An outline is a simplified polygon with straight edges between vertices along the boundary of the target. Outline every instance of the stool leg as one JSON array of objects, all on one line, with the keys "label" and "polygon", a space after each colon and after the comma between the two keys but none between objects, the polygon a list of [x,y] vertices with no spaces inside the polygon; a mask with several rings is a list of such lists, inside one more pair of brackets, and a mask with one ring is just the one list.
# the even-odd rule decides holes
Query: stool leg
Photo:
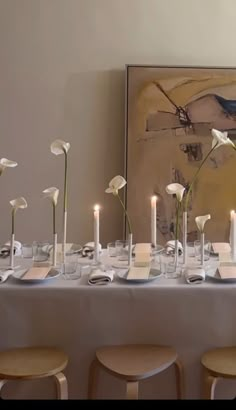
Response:
[{"label": "stool leg", "polygon": [[203,391],[204,399],[213,400],[214,398],[215,391],[216,385],[219,379],[219,378],[212,376],[205,368],[203,378]]},{"label": "stool leg", "polygon": [[2,399],[1,394],[2,387],[7,383],[7,380],[0,380],[0,399]]},{"label": "stool leg", "polygon": [[126,399],[137,400],[138,398],[138,389],[139,385],[138,381],[130,382],[132,381],[127,381],[126,384]]},{"label": "stool leg", "polygon": [[60,399],[68,399],[68,387],[67,380],[65,376],[62,372],[59,373],[53,376],[55,378],[57,391],[57,398]]},{"label": "stool leg", "polygon": [[97,359],[94,359],[91,364],[90,367],[89,371],[88,390],[88,399],[92,400],[93,399],[95,398],[96,394],[98,381],[98,377],[99,363]]},{"label": "stool leg", "polygon": [[177,359],[174,363],[175,368],[176,384],[177,395],[177,399],[184,399],[184,377],[183,366],[181,362]]}]

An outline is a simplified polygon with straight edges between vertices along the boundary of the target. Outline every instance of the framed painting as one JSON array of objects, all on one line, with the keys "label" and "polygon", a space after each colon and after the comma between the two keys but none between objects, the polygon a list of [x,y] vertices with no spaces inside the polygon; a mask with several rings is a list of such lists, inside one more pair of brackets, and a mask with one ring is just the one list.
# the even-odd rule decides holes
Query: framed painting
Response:
[{"label": "framed painting", "polygon": [[[165,192],[166,185],[177,181],[187,188],[196,171],[212,146],[211,128],[228,132],[228,137],[234,141],[236,137],[236,69],[219,67],[176,67],[127,65],[126,70],[126,176],[127,180],[126,205],[131,219],[135,242],[150,242],[150,197],[157,194],[157,242],[163,244],[173,237],[173,226],[175,215],[175,200]],[[188,215],[188,240],[193,241],[198,236],[194,218],[199,215],[211,214],[211,220],[206,226],[206,236],[212,241],[229,241],[230,211],[236,208],[236,153],[230,146],[223,146],[215,149],[204,165],[194,186],[189,204]]]}]

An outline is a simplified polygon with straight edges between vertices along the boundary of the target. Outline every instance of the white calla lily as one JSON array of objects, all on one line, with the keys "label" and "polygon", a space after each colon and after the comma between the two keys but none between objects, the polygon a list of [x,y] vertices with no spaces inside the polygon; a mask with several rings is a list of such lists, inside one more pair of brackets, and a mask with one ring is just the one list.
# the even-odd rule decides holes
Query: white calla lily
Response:
[{"label": "white calla lily", "polygon": [[64,141],[59,139],[57,139],[51,144],[50,148],[52,153],[56,155],[60,155],[65,153],[67,154],[70,148],[70,143]]},{"label": "white calla lily", "polygon": [[212,129],[211,132],[213,137],[212,144],[212,148],[217,148],[223,145],[230,145],[234,147],[236,149],[235,145],[228,137],[228,132],[222,132],[218,130],[214,129]]},{"label": "white calla lily", "polygon": [[184,194],[185,189],[181,184],[177,183],[173,183],[166,186],[166,191],[167,193],[172,195],[176,195],[178,202],[181,202]]},{"label": "white calla lily", "polygon": [[10,203],[12,207],[12,234],[11,251],[10,258],[11,262],[11,266],[13,266],[13,252],[14,242],[15,224],[15,215],[17,210],[19,209],[23,209],[27,208],[27,203],[24,197],[18,197],[18,198],[11,200]]},{"label": "white calla lily", "polygon": [[49,188],[48,188],[43,191],[44,197],[44,198],[48,198],[51,202],[53,207],[53,227],[54,243],[53,250],[54,250],[53,254],[54,262],[54,267],[56,264],[56,255],[57,237],[55,237],[56,233],[56,207],[58,200],[59,193],[59,189],[55,187],[51,187]]},{"label": "white calla lily", "polygon": [[18,165],[17,162],[9,160],[5,158],[1,158],[0,161],[0,176],[5,169],[6,168],[10,167],[11,168],[16,167]]},{"label": "white calla lily", "polygon": [[197,216],[195,219],[196,224],[199,231],[202,233],[204,232],[204,227],[206,222],[211,219],[211,215],[209,214],[202,216]]},{"label": "white calla lily", "polygon": [[23,209],[27,208],[27,203],[24,197],[19,197],[15,199],[10,201],[11,206],[12,206],[15,211],[18,209]]},{"label": "white calla lily", "polygon": [[109,183],[109,187],[104,191],[107,193],[112,193],[114,195],[118,195],[118,190],[119,190],[125,186],[127,182],[126,181],[122,176],[118,175],[119,176],[115,176]]},{"label": "white calla lily", "polygon": [[119,195],[119,193],[118,191],[124,187],[127,183],[124,177],[117,175],[109,182],[109,187],[104,191],[107,193],[111,193],[115,196],[117,196],[125,214],[128,225],[130,235],[132,233],[130,220],[125,206],[122,200]]},{"label": "white calla lily", "polygon": [[59,193],[59,189],[55,187],[52,187],[48,188],[43,191],[44,197],[45,198],[46,198],[50,199],[55,206],[57,205]]}]

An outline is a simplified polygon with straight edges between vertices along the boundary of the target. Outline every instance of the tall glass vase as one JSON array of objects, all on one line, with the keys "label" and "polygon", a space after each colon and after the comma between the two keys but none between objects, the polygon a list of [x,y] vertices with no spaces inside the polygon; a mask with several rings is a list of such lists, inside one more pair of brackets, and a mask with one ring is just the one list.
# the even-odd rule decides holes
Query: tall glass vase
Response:
[{"label": "tall glass vase", "polygon": [[128,240],[128,266],[131,266],[132,262],[132,233],[129,233]]},{"label": "tall glass vase", "polygon": [[11,236],[10,247],[10,268],[13,269],[14,267],[14,236],[15,236],[13,232]]},{"label": "tall glass vase", "polygon": [[182,221],[183,241],[183,265],[185,265],[187,261],[187,211],[184,211],[183,214]]},{"label": "tall glass vase", "polygon": [[174,247],[170,252],[169,251],[165,257],[164,266],[164,271],[166,278],[170,279],[174,279],[180,277],[181,275],[181,270],[182,270],[179,259],[179,242],[176,238],[174,242]]},{"label": "tall glass vase", "polygon": [[203,232],[201,233],[200,242],[200,257],[201,265],[203,268],[204,264],[204,258],[205,260],[204,255],[205,240],[205,236]]},{"label": "tall glass vase", "polygon": [[54,233],[53,238],[53,260],[52,264],[55,268],[57,265],[57,233]]},{"label": "tall glass vase", "polygon": [[174,265],[176,270],[177,270],[179,258],[178,242],[177,238],[175,241],[174,259]]}]

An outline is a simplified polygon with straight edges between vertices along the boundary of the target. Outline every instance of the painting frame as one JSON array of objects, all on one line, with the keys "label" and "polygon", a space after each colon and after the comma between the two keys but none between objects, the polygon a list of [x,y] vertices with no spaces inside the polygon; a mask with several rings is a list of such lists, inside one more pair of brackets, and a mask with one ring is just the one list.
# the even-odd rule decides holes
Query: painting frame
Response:
[{"label": "painting frame", "polygon": [[[229,91],[229,85],[227,82],[227,77],[232,78],[236,81],[236,67],[224,66],[210,66],[170,65],[126,64],[125,69],[126,78],[125,85],[125,156],[124,160],[125,166],[125,176],[127,183],[125,194],[125,201],[127,210],[133,223],[133,230],[135,240],[144,242],[149,241],[150,222],[149,199],[152,194],[156,194],[155,190],[149,193],[145,192],[142,198],[138,190],[137,194],[132,188],[132,197],[129,196],[130,186],[132,187],[132,172],[130,172],[130,154],[132,142],[131,143],[132,126],[130,116],[134,109],[134,97],[135,89],[133,89],[135,75],[140,75],[141,72],[145,73],[153,71],[162,75],[165,71],[167,78],[169,73],[172,80],[177,72],[180,77],[184,75],[189,76],[191,72],[193,76],[206,77],[203,81],[213,84],[213,80],[218,76],[222,80],[222,86],[219,79],[219,85],[209,86],[209,89],[218,89],[224,86],[230,96],[229,100],[236,100],[236,86],[233,85],[233,94],[231,95]],[[230,208],[225,210],[224,221],[226,228],[223,236],[219,228],[219,235],[213,230],[209,230],[209,236],[211,240],[227,240],[228,236],[228,213],[234,203],[231,198],[227,206]],[[189,161],[195,159],[198,166],[204,156],[200,149],[194,142],[187,153]],[[140,211],[135,217],[132,215],[134,207],[130,206],[131,201],[138,203],[141,201],[145,202],[144,208],[145,212]],[[142,227],[138,229],[145,233],[142,235],[136,230],[137,218],[143,219]],[[232,157],[232,152],[225,154],[225,146],[220,155],[221,159],[217,159],[218,162],[225,160],[224,155]],[[189,240],[194,240],[197,236],[197,229],[192,229],[192,234],[190,231]],[[158,229],[165,230],[164,224],[160,227],[162,223],[160,219],[160,210],[157,219]],[[236,130],[236,124],[234,130],[230,129],[230,137],[235,140]],[[171,235],[165,235],[159,243],[163,243],[171,238]],[[210,207],[200,207],[199,212],[204,211],[209,212]],[[202,100],[206,100],[205,96],[210,92],[204,94],[204,91],[200,91],[198,94],[203,97]],[[166,185],[171,182],[181,182],[166,179],[166,181],[163,181]],[[140,78],[136,85],[140,88],[142,85]],[[143,84],[147,82],[144,74]],[[153,127],[154,121],[148,123]],[[189,147],[182,146],[183,151]],[[188,103],[193,103],[191,97]],[[166,119],[162,119],[164,124]],[[196,110],[196,101],[194,100]],[[235,205],[236,203],[236,194],[235,196]],[[172,200],[168,198],[169,203]],[[145,232],[144,226],[147,227]],[[170,220],[167,224],[170,225]],[[200,108],[198,106],[198,113]],[[173,219],[173,215],[170,217]]]}]

